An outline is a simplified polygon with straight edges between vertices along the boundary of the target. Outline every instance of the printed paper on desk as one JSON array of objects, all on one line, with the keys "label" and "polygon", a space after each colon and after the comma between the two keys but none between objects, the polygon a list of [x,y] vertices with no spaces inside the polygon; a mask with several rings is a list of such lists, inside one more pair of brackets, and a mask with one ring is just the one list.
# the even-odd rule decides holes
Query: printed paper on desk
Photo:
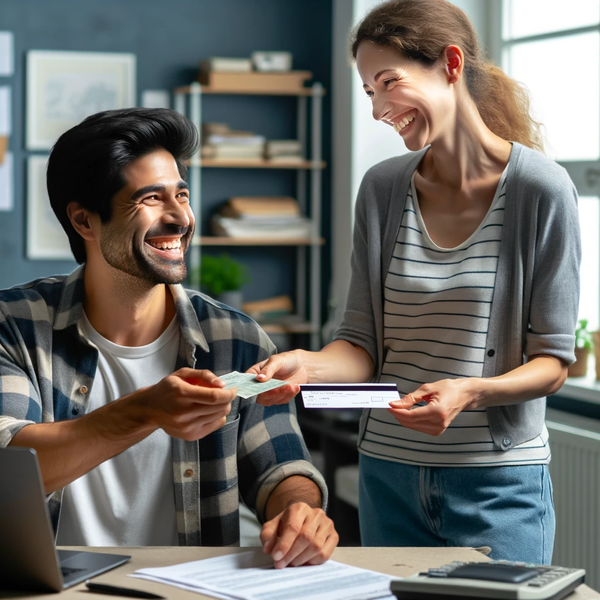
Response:
[{"label": "printed paper on desk", "polygon": [[369,383],[367,384],[300,384],[300,392],[305,408],[389,408],[389,402],[401,398],[395,383]]}]

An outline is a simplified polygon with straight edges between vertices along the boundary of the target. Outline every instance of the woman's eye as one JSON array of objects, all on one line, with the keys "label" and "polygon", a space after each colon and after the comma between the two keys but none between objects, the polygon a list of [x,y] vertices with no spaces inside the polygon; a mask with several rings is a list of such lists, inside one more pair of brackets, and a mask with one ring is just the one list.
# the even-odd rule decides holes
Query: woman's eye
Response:
[{"label": "woman's eye", "polygon": [[373,97],[374,94],[373,91],[368,90],[367,89],[366,94],[368,97]]},{"label": "woman's eye", "polygon": [[384,80],[383,83],[386,88],[392,83],[398,81],[395,79],[387,79],[389,80]]}]

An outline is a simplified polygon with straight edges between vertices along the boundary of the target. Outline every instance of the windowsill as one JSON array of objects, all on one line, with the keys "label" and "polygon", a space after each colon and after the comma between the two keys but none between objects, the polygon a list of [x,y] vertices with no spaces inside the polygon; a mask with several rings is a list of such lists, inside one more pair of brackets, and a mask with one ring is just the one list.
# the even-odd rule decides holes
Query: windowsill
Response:
[{"label": "windowsill", "polygon": [[583,377],[574,377],[568,378],[562,388],[555,394],[562,397],[586,401],[591,403],[600,404],[600,381],[596,380],[595,369],[588,369],[588,374]]}]

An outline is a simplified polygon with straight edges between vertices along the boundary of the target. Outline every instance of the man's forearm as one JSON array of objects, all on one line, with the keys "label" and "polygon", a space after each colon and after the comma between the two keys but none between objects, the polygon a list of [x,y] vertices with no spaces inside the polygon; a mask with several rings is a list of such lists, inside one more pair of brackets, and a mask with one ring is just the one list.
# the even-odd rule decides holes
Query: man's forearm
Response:
[{"label": "man's forearm", "polygon": [[37,453],[47,494],[60,489],[104,462],[142,440],[157,428],[139,419],[139,413],[135,408],[135,398],[132,394],[76,419],[49,423],[33,424],[22,428],[13,438],[9,445],[35,448]]},{"label": "man's forearm", "polygon": [[321,491],[317,484],[305,476],[295,475],[287,478],[278,484],[269,497],[266,507],[265,514],[267,521],[272,519],[291,505],[297,502],[303,502],[313,508],[322,508],[322,496]]}]

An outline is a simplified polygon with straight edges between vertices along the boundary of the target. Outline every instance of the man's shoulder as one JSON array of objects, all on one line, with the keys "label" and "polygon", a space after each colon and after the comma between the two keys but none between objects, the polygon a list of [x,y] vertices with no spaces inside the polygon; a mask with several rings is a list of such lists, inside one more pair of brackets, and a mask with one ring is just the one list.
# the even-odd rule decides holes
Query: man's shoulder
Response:
[{"label": "man's shoulder", "polygon": [[38,279],[29,282],[18,284],[10,288],[0,290],[0,313],[7,315],[14,314],[17,316],[26,309],[27,314],[31,312],[31,307],[34,306],[39,310],[46,306],[49,312],[51,312],[58,308],[62,297],[68,276],[66,275],[57,275]]},{"label": "man's shoulder", "polygon": [[226,305],[203,293],[193,289],[183,288],[185,294],[192,306],[201,327],[209,341],[216,339],[222,340],[227,339],[270,347],[271,343],[268,337],[257,322],[249,316],[236,308]]}]

